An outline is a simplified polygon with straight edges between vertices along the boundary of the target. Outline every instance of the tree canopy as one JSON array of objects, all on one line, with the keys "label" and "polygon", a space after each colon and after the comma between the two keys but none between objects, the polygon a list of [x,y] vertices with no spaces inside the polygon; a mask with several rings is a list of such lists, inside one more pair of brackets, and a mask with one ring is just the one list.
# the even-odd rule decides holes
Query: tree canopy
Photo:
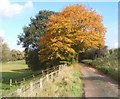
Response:
[{"label": "tree canopy", "polygon": [[72,5],[68,6],[56,15],[51,15],[49,18],[50,21],[47,24],[47,29],[46,27],[47,32],[44,36],[40,37],[40,46],[42,46],[42,48],[39,52],[39,57],[42,62],[44,62],[48,64],[59,63],[69,63],[70,61],[72,62],[75,60],[77,60],[78,53],[84,52],[92,48],[100,48],[104,46],[104,38],[106,30],[107,29],[103,26],[102,21],[103,21],[101,16],[94,11],[96,10],[91,9],[87,9],[87,7],[83,5],[81,5],[75,4],[77,5]]},{"label": "tree canopy", "polygon": [[45,33],[46,35],[47,30],[44,28],[46,28],[46,24],[49,20],[48,18],[50,15],[57,14],[56,12],[44,10],[43,11],[39,11],[39,13],[34,17],[36,18],[31,18],[30,21],[31,19],[31,23],[29,24],[30,25],[23,28],[23,33],[22,33],[18,36],[19,42],[18,40],[18,45],[21,44],[22,44],[22,45],[25,49],[25,56],[26,62],[30,68],[35,69],[41,68],[42,66],[40,61],[38,57],[38,52],[41,48],[42,46],[38,43],[40,42],[39,38],[44,36]]}]

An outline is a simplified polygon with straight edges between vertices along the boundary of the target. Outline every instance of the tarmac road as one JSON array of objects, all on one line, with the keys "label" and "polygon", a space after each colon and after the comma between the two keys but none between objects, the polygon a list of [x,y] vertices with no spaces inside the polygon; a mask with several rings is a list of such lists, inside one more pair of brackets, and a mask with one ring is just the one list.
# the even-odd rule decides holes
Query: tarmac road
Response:
[{"label": "tarmac road", "polygon": [[101,72],[93,68],[88,66],[88,65],[81,63],[76,64],[79,66],[80,66],[80,71],[82,75],[82,78],[84,86],[84,91],[86,99],[88,97],[112,97],[110,98],[114,97],[118,97],[118,86],[117,82],[108,77]]}]

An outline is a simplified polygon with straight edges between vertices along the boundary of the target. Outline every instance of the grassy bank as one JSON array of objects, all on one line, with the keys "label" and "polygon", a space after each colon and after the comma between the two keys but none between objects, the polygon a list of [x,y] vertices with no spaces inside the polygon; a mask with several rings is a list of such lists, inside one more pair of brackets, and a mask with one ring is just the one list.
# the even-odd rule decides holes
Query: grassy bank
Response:
[{"label": "grassy bank", "polygon": [[100,70],[104,73],[110,76],[114,79],[120,83],[120,79],[119,81],[120,77],[118,75],[119,68],[117,67],[119,67],[118,64],[119,66],[118,61],[120,61],[119,57],[118,56],[118,50],[112,50],[104,56],[100,57],[101,58],[97,58],[94,60],[83,60],[82,62],[89,64]]},{"label": "grassy bank", "polygon": [[[64,71],[61,72],[59,77],[56,78],[54,82],[48,81],[45,82],[45,84],[42,89],[40,89],[36,90],[37,94],[37,97],[82,97],[82,83],[80,77],[80,72],[78,71],[79,70],[74,67],[76,66],[72,67],[74,66],[70,67],[68,67],[68,69]],[[30,96],[34,96],[35,93],[34,93]],[[27,97],[27,95],[26,95],[22,97]]]}]

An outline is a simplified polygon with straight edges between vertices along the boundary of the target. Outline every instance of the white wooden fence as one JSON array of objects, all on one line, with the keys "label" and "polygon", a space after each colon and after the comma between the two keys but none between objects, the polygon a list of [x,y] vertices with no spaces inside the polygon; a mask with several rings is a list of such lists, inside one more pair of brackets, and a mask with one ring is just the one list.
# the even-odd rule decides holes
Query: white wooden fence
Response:
[{"label": "white wooden fence", "polygon": [[51,80],[52,81],[54,81],[57,76],[58,78],[60,71],[61,71],[65,70],[67,66],[67,64],[63,64],[65,65],[59,65],[59,69],[55,71],[45,75],[38,80],[33,82],[30,82],[29,84],[21,86],[20,88],[13,92],[5,96],[2,97],[15,97],[13,96],[17,97],[21,97],[22,94],[27,94],[29,91],[29,94],[32,94],[37,88],[41,88],[46,84],[43,82]]}]

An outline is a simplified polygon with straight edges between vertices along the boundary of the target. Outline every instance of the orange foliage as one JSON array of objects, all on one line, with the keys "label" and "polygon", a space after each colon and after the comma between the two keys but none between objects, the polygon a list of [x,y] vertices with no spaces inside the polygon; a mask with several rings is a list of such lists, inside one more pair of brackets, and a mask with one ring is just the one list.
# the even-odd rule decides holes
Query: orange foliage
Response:
[{"label": "orange foliage", "polygon": [[[58,15],[52,15],[48,18],[51,20],[47,23],[47,28],[46,28],[48,32],[46,33],[44,37],[40,38],[40,45],[44,47],[43,48],[39,53],[41,53],[39,54],[45,57],[46,61],[47,60],[49,56],[49,59],[57,58],[58,57],[61,59],[67,59],[66,55],[67,56],[69,56],[71,54],[76,53],[83,52],[89,49],[90,48],[99,48],[103,46],[104,46],[104,38],[106,30],[107,29],[103,26],[102,21],[103,21],[101,16],[97,14],[94,10],[90,9],[87,9],[87,7],[83,5],[79,5],[77,4],[75,5],[70,5],[65,8],[65,9],[58,13]],[[45,56],[45,54],[47,54],[46,57]],[[65,56],[63,54],[64,52]],[[41,59],[43,59],[42,56]]]}]

